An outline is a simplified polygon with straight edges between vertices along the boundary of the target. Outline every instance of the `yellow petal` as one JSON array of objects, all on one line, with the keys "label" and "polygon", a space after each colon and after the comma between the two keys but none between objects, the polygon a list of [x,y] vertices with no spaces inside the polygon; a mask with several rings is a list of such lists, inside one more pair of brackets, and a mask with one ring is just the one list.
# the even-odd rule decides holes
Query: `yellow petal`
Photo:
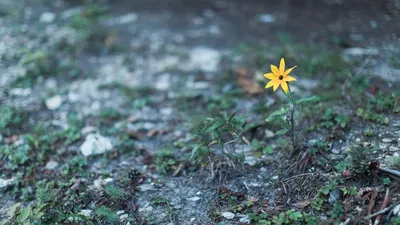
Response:
[{"label": "yellow petal", "polygon": [[295,66],[289,69],[284,72],[284,76],[288,75],[293,69],[297,67],[298,66]]},{"label": "yellow petal", "polygon": [[268,74],[264,74],[264,78],[265,77],[269,79],[275,79],[277,76],[273,73],[266,73]]},{"label": "yellow petal", "polygon": [[291,76],[287,76],[283,78],[283,81],[289,82],[293,81],[295,81],[297,80],[293,77]]},{"label": "yellow petal", "polygon": [[284,81],[282,81],[281,84],[281,86],[283,90],[287,95],[288,92],[288,86],[286,82]]},{"label": "yellow petal", "polygon": [[265,89],[272,87],[275,83],[274,80],[270,80],[272,81],[269,81],[265,87]]},{"label": "yellow petal", "polygon": [[284,74],[285,70],[285,61],[283,57],[280,61],[279,72],[280,74]]},{"label": "yellow petal", "polygon": [[278,76],[279,76],[279,71],[277,67],[273,65],[271,65],[271,69],[274,74]]},{"label": "yellow petal", "polygon": [[276,91],[277,90],[279,86],[279,82],[274,82],[273,90]]}]

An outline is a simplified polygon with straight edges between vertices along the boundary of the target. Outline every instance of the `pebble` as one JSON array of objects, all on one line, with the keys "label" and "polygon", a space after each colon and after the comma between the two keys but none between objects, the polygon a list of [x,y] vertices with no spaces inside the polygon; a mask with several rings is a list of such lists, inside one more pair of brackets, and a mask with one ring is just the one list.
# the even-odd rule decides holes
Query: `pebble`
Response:
[{"label": "pebble", "polygon": [[11,89],[9,93],[11,94],[9,95],[24,97],[29,96],[32,92],[33,91],[29,88],[13,88],[15,89]]},{"label": "pebble", "polygon": [[46,12],[42,13],[39,19],[40,22],[45,23],[52,23],[55,19],[56,15],[54,13],[50,12]]},{"label": "pebble", "polygon": [[231,219],[235,218],[235,214],[231,212],[224,212],[223,211],[222,216],[227,219]]},{"label": "pebble", "polygon": [[148,184],[143,184],[139,186],[138,185],[138,189],[141,191],[143,191],[156,190],[152,185]]},{"label": "pebble", "polygon": [[201,198],[196,196],[195,197],[187,198],[187,200],[195,202],[199,201]]},{"label": "pebble", "polygon": [[163,91],[168,90],[170,87],[170,75],[168,74],[161,74],[156,81],[155,86],[156,89]]},{"label": "pebble", "polygon": [[62,98],[60,95],[55,95],[57,96],[54,96],[50,98],[45,100],[45,104],[48,109],[51,110],[55,110],[59,108],[62,104],[63,99]]},{"label": "pebble", "polygon": [[59,163],[55,161],[51,160],[48,162],[47,163],[45,167],[47,170],[53,170],[59,166]]},{"label": "pebble", "polygon": [[239,220],[241,223],[250,224],[251,222],[248,216],[246,214],[245,216],[239,219]]},{"label": "pebble", "polygon": [[390,143],[393,141],[390,139],[385,138],[381,140],[383,141],[382,142],[386,143]]},{"label": "pebble", "polygon": [[400,204],[398,204],[398,205],[394,207],[393,212],[393,214],[397,216],[398,217],[400,217]]},{"label": "pebble", "polygon": [[399,148],[394,146],[390,146],[389,149],[390,151],[397,152],[400,150]]},{"label": "pebble", "polygon": [[97,128],[93,126],[87,126],[81,129],[81,134],[85,136],[89,134],[97,131]]},{"label": "pebble", "polygon": [[84,142],[80,147],[81,152],[84,156],[88,156],[98,154],[102,154],[106,152],[111,151],[113,147],[110,140],[108,138],[104,137],[99,134],[89,134],[86,138]]},{"label": "pebble", "polygon": [[118,17],[107,19],[104,23],[109,26],[112,25],[122,24],[126,24],[134,22],[138,19],[138,15],[137,14],[132,12]]},{"label": "pebble", "polygon": [[274,133],[270,130],[266,129],[268,130],[265,130],[265,137],[268,138],[272,138],[274,135]]},{"label": "pebble", "polygon": [[266,23],[271,23],[275,22],[276,18],[271,14],[262,14],[258,16],[258,18],[259,22]]},{"label": "pebble", "polygon": [[193,48],[193,49],[189,54],[189,56],[190,60],[188,64],[189,68],[187,69],[191,70],[200,69],[206,72],[214,72],[216,71],[220,61],[221,57],[221,53],[218,51],[214,49],[206,47],[200,46],[198,47]]},{"label": "pebble", "polygon": [[83,215],[87,217],[89,217],[91,214],[93,210],[87,209],[82,209],[79,214]]},{"label": "pebble", "polygon": [[0,178],[0,191],[5,190],[12,185],[15,179],[15,178],[8,179],[4,179]]},{"label": "pebble", "polygon": [[103,186],[114,181],[114,179],[112,178],[107,178],[105,179],[99,178],[95,180],[94,179],[93,185],[96,189],[101,190]]}]

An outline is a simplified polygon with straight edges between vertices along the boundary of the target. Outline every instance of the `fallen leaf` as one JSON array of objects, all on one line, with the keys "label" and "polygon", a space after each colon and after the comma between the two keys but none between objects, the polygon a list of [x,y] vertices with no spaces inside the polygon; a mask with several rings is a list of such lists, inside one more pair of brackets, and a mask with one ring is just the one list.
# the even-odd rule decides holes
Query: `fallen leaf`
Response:
[{"label": "fallen leaf", "polygon": [[255,80],[254,74],[249,73],[246,69],[242,68],[239,68],[235,70],[236,80],[237,84],[242,87],[244,91],[248,94],[253,95],[259,94],[263,92],[263,90],[260,86]]}]

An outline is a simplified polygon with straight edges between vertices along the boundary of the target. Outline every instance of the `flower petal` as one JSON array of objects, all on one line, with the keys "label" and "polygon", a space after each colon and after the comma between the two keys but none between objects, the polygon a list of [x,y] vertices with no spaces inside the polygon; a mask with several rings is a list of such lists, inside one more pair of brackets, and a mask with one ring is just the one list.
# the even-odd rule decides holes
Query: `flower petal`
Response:
[{"label": "flower petal", "polygon": [[279,71],[277,67],[273,65],[271,65],[271,69],[274,74],[278,76],[279,76]]},{"label": "flower petal", "polygon": [[279,72],[279,73],[283,75],[285,71],[285,61],[283,57],[280,61]]},{"label": "flower petal", "polygon": [[265,89],[272,87],[275,83],[275,82],[276,81],[273,80],[269,81],[265,87]]},{"label": "flower petal", "polygon": [[286,82],[284,81],[283,81],[280,83],[283,90],[287,95],[288,92],[288,86]]},{"label": "flower petal", "polygon": [[284,81],[288,82],[295,81],[297,80],[293,77],[288,75],[289,76],[284,77],[283,80]]},{"label": "flower petal", "polygon": [[268,74],[264,74],[264,77],[268,79],[272,79],[270,80],[277,78],[277,76],[273,73],[266,73]]},{"label": "flower petal", "polygon": [[273,88],[273,89],[275,92],[278,88],[280,84],[279,82],[275,82]]},{"label": "flower petal", "polygon": [[284,76],[288,75],[293,69],[297,67],[298,66],[295,66],[289,69],[284,72]]}]

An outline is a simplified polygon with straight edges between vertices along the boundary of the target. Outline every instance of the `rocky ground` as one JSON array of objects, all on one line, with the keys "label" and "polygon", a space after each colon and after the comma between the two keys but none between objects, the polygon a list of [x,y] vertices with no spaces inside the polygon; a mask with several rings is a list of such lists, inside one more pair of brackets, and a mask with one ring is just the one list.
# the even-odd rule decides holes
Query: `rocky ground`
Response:
[{"label": "rocky ground", "polygon": [[[391,210],[381,218],[388,224],[400,224],[399,200],[400,138],[400,78],[399,1],[290,1],[275,2],[255,1],[209,1],[184,2],[176,0],[154,1],[2,0],[0,5],[0,221],[5,224],[331,224],[368,224],[367,215],[379,211],[382,204]],[[262,75],[270,71],[270,64],[278,64],[281,57],[285,58],[288,66],[298,66],[291,74],[298,79],[290,85],[297,99],[317,95],[317,99],[301,104],[296,119],[296,147],[293,151],[288,134],[279,135],[280,123],[264,121],[267,117],[287,103],[284,93],[263,88],[268,81]]]}]

